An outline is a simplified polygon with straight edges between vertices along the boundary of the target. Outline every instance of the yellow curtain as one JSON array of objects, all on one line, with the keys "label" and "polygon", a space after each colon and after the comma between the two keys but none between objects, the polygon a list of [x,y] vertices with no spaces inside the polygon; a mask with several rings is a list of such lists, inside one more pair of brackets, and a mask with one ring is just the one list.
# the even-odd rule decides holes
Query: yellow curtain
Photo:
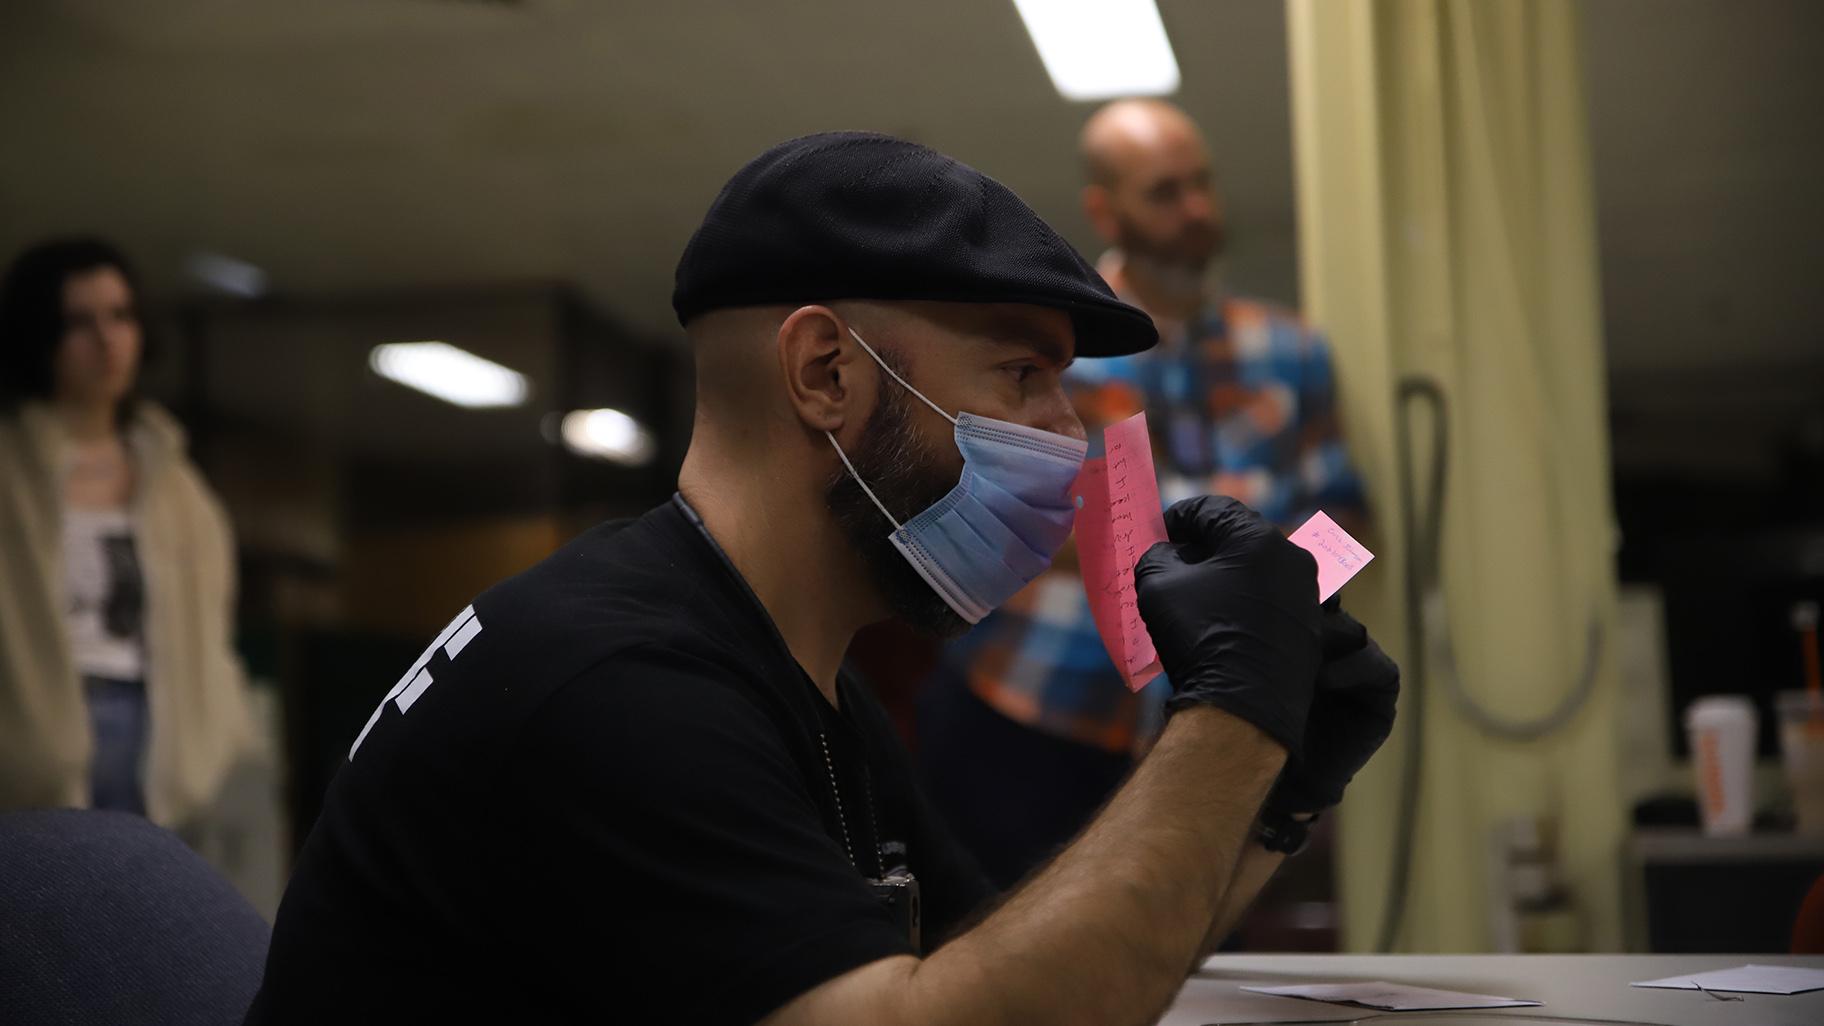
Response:
[{"label": "yellow curtain", "polygon": [[[1593,202],[1576,9],[1571,0],[1375,0],[1288,0],[1303,305],[1334,339],[1348,433],[1376,509],[1376,572],[1349,589],[1349,602],[1404,665],[1421,655],[1403,650],[1405,596],[1396,389],[1411,374],[1437,381],[1447,401],[1450,440],[1440,593],[1458,677],[1468,695],[1497,716],[1525,720],[1556,708],[1581,677],[1592,624],[1604,631],[1615,617],[1615,585]],[[1507,740],[1476,725],[1447,695],[1435,644],[1428,644],[1421,785],[1411,884],[1397,950],[1478,951],[1493,944],[1500,879],[1491,851],[1496,825],[1515,816],[1546,817],[1557,828],[1560,865],[1574,903],[1578,947],[1617,951],[1623,941],[1619,870],[1625,818],[1618,782],[1617,672],[1604,648],[1590,698],[1564,726],[1535,741]],[[1346,946],[1355,951],[1372,947],[1382,922],[1406,746],[1404,726],[1353,787],[1341,813],[1340,873]]]}]

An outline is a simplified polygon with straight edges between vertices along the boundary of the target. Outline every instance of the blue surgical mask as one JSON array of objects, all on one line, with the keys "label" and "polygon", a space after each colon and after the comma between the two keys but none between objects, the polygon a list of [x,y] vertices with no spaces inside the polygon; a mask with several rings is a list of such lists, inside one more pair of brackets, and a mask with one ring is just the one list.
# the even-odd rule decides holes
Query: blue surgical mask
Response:
[{"label": "blue surgical mask", "polygon": [[1054,433],[962,412],[954,418],[903,379],[851,328],[849,333],[889,376],[955,426],[954,439],[965,461],[957,486],[928,508],[902,524],[888,511],[857,472],[831,433],[825,432],[850,473],[894,528],[889,540],[956,614],[974,625],[1044,571],[1070,535],[1075,511],[1069,492],[1087,452],[1087,442]]}]

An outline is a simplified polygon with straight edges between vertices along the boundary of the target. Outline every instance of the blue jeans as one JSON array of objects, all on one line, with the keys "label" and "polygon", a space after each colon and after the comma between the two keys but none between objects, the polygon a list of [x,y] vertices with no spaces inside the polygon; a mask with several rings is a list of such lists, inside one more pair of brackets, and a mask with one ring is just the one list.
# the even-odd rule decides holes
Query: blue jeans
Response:
[{"label": "blue jeans", "polygon": [[148,704],[143,682],[85,676],[84,683],[94,740],[94,752],[91,768],[92,808],[144,814],[143,762],[148,730]]}]

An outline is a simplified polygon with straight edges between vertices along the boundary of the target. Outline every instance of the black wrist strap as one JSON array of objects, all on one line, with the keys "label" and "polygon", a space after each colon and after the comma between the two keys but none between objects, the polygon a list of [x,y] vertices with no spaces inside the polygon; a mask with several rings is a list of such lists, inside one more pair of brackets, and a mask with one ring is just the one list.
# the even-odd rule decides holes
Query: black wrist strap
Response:
[{"label": "black wrist strap", "polygon": [[1303,820],[1293,818],[1291,814],[1264,807],[1259,816],[1256,838],[1266,850],[1291,857],[1302,853],[1308,846],[1311,825],[1317,820],[1315,815]]}]

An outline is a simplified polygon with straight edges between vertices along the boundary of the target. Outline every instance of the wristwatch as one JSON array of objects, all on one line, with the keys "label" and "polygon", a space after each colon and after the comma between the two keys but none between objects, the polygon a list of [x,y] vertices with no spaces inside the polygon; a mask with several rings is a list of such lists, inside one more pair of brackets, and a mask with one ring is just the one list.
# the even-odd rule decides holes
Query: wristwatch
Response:
[{"label": "wristwatch", "polygon": [[1317,815],[1313,814],[1303,819],[1295,818],[1290,814],[1271,809],[1263,809],[1259,816],[1256,838],[1266,850],[1291,857],[1300,854],[1308,847],[1311,824],[1315,822]]}]

